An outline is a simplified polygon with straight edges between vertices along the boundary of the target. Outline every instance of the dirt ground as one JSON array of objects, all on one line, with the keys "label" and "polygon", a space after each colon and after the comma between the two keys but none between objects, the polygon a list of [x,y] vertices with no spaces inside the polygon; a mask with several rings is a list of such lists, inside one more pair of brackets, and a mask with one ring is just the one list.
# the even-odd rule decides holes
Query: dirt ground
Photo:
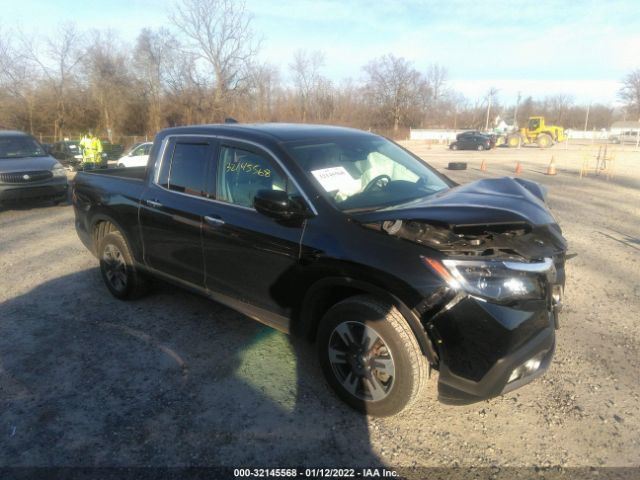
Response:
[{"label": "dirt ground", "polygon": [[[589,146],[492,150],[488,152],[449,152],[445,146],[405,141],[405,145],[459,183],[486,177],[512,175],[518,159],[523,167],[522,177],[543,183],[549,190],[549,203],[577,257],[568,263],[565,304],[555,358],[546,376],[508,395],[462,408],[435,403],[435,384],[412,408],[395,417],[383,419],[362,418],[341,404],[325,386],[310,349],[225,307],[171,287],[162,286],[143,300],[127,303],[114,300],[103,285],[95,260],[77,239],[71,206],[35,206],[0,211],[0,466],[183,466],[187,465],[272,466],[360,466],[495,467],[601,467],[640,466],[640,153],[629,147],[618,148],[614,178],[592,173],[581,179],[578,173]],[[449,161],[468,161],[467,171],[447,171]],[[544,175],[552,155],[559,171],[556,176]],[[489,171],[479,170],[483,159]]]}]

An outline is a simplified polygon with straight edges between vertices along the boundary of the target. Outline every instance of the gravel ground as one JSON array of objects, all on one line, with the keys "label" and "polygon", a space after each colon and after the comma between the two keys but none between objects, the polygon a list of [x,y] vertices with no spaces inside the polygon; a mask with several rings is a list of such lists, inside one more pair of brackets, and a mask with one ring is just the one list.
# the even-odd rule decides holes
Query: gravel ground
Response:
[{"label": "gravel ground", "polygon": [[[545,467],[638,467],[640,463],[640,313],[640,153],[627,149],[618,153],[615,178],[578,177],[584,147],[456,152],[416,141],[405,144],[460,183],[488,176],[512,175],[517,159],[524,168],[522,176],[547,185],[550,204],[576,257],[568,263],[565,306],[555,359],[546,376],[506,396],[464,407],[444,406],[435,401],[435,383],[412,408],[395,417],[383,419],[362,418],[344,406],[326,389],[310,348],[217,304],[166,285],[140,301],[125,303],[113,299],[102,284],[96,262],[76,237],[71,206],[34,206],[0,211],[0,466],[177,466],[194,465],[345,466],[493,467],[495,471],[508,466]],[[448,161],[469,161],[466,171],[445,171]],[[552,154],[560,172],[554,177],[543,175]],[[489,171],[479,171],[483,158]]]}]

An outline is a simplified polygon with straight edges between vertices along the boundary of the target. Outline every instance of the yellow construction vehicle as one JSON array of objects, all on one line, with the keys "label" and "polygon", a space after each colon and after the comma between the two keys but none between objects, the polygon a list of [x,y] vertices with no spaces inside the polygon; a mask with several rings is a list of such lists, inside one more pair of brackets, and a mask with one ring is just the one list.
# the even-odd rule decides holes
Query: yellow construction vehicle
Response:
[{"label": "yellow construction vehicle", "polygon": [[555,143],[564,141],[566,138],[563,126],[545,125],[545,119],[541,116],[530,117],[526,128],[521,128],[519,131],[508,134],[505,142],[508,147],[516,147],[527,144],[536,144],[542,148],[546,148],[550,147]]}]

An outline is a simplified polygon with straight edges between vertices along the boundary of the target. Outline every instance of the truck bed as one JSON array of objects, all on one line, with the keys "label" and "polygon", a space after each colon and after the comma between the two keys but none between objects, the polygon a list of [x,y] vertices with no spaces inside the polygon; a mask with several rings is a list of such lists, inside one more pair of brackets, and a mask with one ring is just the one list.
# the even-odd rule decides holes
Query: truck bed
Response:
[{"label": "truck bed", "polygon": [[117,168],[101,169],[97,169],[85,171],[82,172],[83,174],[111,176],[116,177],[132,179],[144,180],[146,176],[146,165],[141,167]]},{"label": "truck bed", "polygon": [[91,245],[90,236],[96,223],[102,217],[110,218],[117,222],[120,230],[131,241],[135,254],[140,252],[140,237],[138,229],[138,211],[140,199],[147,186],[146,179],[146,167],[133,167],[131,168],[103,169],[79,172],[74,179],[74,196],[73,200],[76,207],[76,228],[80,237],[86,245]]}]

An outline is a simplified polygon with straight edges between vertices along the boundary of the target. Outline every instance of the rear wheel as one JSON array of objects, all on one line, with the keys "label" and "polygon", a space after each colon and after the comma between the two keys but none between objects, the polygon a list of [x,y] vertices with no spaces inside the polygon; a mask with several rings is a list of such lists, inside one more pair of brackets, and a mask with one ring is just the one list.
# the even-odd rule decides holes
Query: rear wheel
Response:
[{"label": "rear wheel", "polygon": [[427,365],[413,332],[397,309],[372,297],[364,295],[347,299],[333,306],[323,317],[318,330],[317,345],[320,364],[329,384],[340,398],[353,408],[367,414],[375,416],[388,416],[398,413],[417,398],[426,378]]},{"label": "rear wheel", "polygon": [[458,150],[458,145],[455,143],[454,143],[450,145],[450,149],[456,151],[454,150]]},{"label": "rear wheel", "polygon": [[537,136],[536,142],[540,148],[547,148],[551,146],[553,142],[552,138],[550,135],[546,134],[541,134]]},{"label": "rear wheel", "polygon": [[131,253],[121,233],[117,231],[112,231],[104,236],[99,242],[98,253],[102,278],[112,295],[121,300],[128,300],[138,298],[146,293],[148,289],[148,281],[135,266]]}]

